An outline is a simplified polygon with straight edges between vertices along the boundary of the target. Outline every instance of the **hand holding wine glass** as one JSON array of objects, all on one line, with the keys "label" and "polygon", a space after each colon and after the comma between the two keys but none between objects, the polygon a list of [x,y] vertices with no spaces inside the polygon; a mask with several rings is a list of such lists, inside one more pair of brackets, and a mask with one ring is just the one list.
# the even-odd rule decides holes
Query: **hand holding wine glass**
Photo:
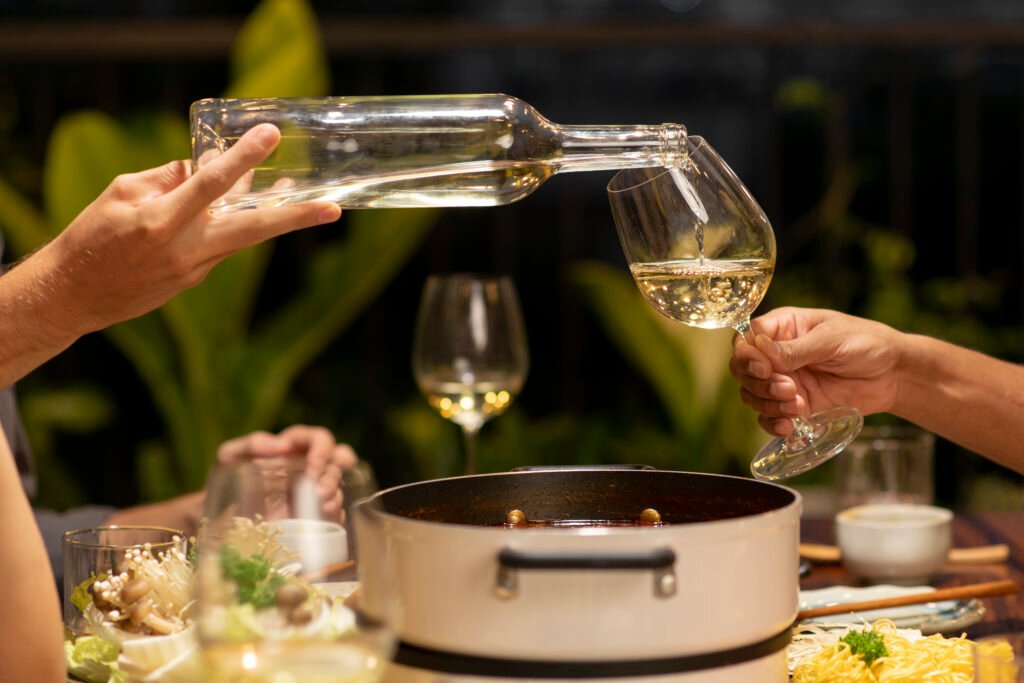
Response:
[{"label": "hand holding wine glass", "polygon": [[[766,293],[775,265],[775,238],[767,217],[737,176],[701,137],[690,136],[686,161],[678,167],[624,169],[607,185],[612,212],[634,280],[650,304],[661,313],[684,324],[704,328],[732,327],[750,343],[755,343],[748,319]],[[793,417],[793,434],[769,442],[753,459],[750,470],[756,478],[769,480],[789,478],[816,466],[842,451],[859,432],[864,420],[853,408],[837,407],[806,417]]]},{"label": "hand holding wine glass", "polygon": [[483,277],[465,274],[428,277],[421,301],[416,328],[413,356],[413,372],[420,390],[434,409],[462,428],[465,448],[465,473],[475,473],[477,436],[484,423],[504,412],[521,388],[528,370],[528,353],[522,318],[514,285],[508,277]]}]

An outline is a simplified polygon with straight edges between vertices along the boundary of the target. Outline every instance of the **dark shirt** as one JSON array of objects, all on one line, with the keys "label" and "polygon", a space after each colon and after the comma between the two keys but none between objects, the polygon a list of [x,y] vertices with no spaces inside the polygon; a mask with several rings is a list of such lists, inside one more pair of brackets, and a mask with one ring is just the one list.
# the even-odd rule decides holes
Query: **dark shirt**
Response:
[{"label": "dark shirt", "polygon": [[[58,586],[62,580],[62,539],[65,531],[99,526],[116,510],[107,506],[84,506],[61,512],[51,510],[34,508],[35,517],[47,550]],[[18,411],[14,385],[0,389],[0,424],[12,450],[23,487],[30,500],[34,499],[38,492],[38,478],[34,459],[24,426]],[[0,233],[0,257],[4,249],[4,239]]]}]

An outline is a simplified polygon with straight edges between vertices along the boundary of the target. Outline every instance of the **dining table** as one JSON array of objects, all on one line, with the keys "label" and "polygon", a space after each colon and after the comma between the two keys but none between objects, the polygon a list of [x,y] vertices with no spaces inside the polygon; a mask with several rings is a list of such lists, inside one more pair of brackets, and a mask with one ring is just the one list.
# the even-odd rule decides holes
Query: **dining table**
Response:
[{"label": "dining table", "polygon": [[[985,512],[955,513],[953,520],[953,548],[968,548],[1004,543],[1009,549],[1008,561],[992,564],[946,564],[930,583],[935,589],[1009,579],[1014,581],[1024,589],[1024,511],[1014,512]],[[965,628],[964,632],[971,638],[1024,630],[1024,594],[983,598],[985,613],[980,621]],[[811,564],[811,571],[800,580],[801,590],[821,589],[836,586],[856,586],[863,585],[840,564],[836,563]],[[835,545],[834,523],[832,519],[812,516],[801,519],[801,542]]]}]

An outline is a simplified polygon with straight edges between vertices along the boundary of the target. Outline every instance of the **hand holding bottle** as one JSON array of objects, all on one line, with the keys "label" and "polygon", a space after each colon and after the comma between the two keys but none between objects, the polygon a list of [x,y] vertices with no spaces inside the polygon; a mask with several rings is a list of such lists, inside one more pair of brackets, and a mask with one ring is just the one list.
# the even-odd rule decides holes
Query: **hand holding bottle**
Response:
[{"label": "hand holding bottle", "polygon": [[181,161],[119,177],[55,239],[4,275],[4,286],[0,291],[0,332],[0,386],[6,386],[71,344],[79,336],[153,310],[182,290],[199,284],[216,264],[241,249],[292,230],[337,220],[341,209],[329,202],[314,202],[254,210],[229,216],[212,216],[207,207],[271,154],[281,137],[274,126],[257,126],[246,134],[231,149],[194,174],[188,162]]}]

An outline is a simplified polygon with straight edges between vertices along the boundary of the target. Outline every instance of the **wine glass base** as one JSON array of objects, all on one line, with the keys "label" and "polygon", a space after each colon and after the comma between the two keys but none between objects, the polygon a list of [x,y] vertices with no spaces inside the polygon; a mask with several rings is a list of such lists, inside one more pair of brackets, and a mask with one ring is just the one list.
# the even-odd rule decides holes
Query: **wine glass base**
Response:
[{"label": "wine glass base", "polygon": [[751,473],[757,479],[770,481],[789,478],[807,471],[829,460],[848,446],[863,428],[863,417],[856,409],[847,407],[836,407],[811,415],[803,420],[810,428],[810,434],[802,435],[795,432],[788,437],[774,439],[763,447],[751,463]]}]

